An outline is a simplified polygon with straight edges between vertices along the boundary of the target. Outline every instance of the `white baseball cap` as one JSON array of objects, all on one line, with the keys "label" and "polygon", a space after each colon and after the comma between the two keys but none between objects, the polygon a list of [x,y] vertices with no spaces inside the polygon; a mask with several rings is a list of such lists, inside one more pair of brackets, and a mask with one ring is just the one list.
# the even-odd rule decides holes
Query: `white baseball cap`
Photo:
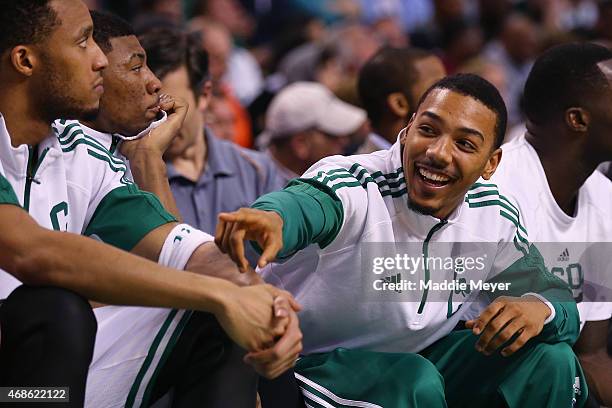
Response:
[{"label": "white baseball cap", "polygon": [[314,128],[332,136],[347,136],[357,130],[366,121],[366,114],[364,110],[344,102],[338,98],[326,87],[316,82],[296,82],[282,89],[273,99],[266,114],[266,128],[260,137],[260,143],[266,145],[271,140],[290,136],[298,132]]}]

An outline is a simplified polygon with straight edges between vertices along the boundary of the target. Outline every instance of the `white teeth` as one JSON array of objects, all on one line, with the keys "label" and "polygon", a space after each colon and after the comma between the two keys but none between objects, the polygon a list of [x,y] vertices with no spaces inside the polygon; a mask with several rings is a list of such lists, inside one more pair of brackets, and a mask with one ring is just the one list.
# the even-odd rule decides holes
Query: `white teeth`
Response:
[{"label": "white teeth", "polygon": [[444,182],[449,181],[449,177],[439,174],[431,172],[423,168],[419,168],[418,170],[421,175],[427,179],[438,182]]}]

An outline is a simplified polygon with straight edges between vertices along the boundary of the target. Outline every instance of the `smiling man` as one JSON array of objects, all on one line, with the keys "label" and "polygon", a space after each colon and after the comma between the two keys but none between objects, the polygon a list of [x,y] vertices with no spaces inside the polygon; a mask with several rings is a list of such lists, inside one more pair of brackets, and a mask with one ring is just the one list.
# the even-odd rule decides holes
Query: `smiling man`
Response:
[{"label": "smiling man", "polygon": [[[335,156],[320,161],[282,191],[263,196],[250,208],[222,216],[215,240],[239,263],[245,264],[241,239],[255,240],[262,247],[261,268],[278,257],[284,261],[263,268],[264,278],[290,290],[304,306],[301,316],[305,356],[297,362],[296,375],[308,403],[406,407],[456,407],[526,406],[549,407],[570,406],[575,397],[581,405],[586,394],[580,367],[570,347],[578,333],[578,316],[568,288],[545,269],[537,249],[529,244],[516,206],[486,180],[492,176],[501,158],[500,146],[506,129],[506,110],[500,95],[490,83],[474,75],[456,75],[438,81],[425,93],[412,120],[389,151],[347,157]],[[388,274],[376,275],[385,282],[400,283],[411,279],[402,294],[372,293],[372,256],[394,260],[401,252],[422,260],[420,268],[408,271],[400,261],[391,266]],[[465,323],[469,330],[452,331],[460,321],[467,319],[471,302],[488,305],[478,317]],[[508,291],[486,291],[478,282],[508,283]],[[435,267],[428,261],[444,257],[456,266],[450,269]],[[472,266],[481,261],[484,267],[468,270],[468,257],[474,257]],[[456,289],[444,289],[443,283],[459,285]]]}]

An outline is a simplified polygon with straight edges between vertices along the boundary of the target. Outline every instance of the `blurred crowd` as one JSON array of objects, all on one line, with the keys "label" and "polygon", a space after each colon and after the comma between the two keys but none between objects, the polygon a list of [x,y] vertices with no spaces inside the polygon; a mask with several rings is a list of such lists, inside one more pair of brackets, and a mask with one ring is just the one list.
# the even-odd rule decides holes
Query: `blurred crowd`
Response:
[{"label": "blurred crowd", "polygon": [[[201,35],[202,44],[208,53],[213,97],[206,113],[206,124],[220,138],[232,140],[243,147],[265,149],[275,140],[266,130],[266,114],[275,94],[292,83],[307,81],[319,83],[345,102],[363,107],[358,87],[358,75],[365,63],[383,47],[417,47],[439,57],[447,74],[468,72],[480,75],[498,87],[508,107],[509,115],[508,138],[523,131],[520,103],[522,89],[535,57],[551,46],[574,40],[590,40],[607,45],[612,44],[612,0],[127,0],[89,0],[90,8],[112,11],[131,21],[139,32],[155,27],[176,24]],[[367,140],[370,123],[366,121],[340,140],[336,139],[320,154],[353,153]],[[305,101],[297,110],[311,110]]]}]

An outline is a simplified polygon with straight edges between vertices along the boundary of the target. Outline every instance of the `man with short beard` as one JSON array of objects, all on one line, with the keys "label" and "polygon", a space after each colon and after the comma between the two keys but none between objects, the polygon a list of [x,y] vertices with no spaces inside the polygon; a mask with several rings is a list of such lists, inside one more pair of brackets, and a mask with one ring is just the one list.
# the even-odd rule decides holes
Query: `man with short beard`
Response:
[{"label": "man with short beard", "polygon": [[[570,348],[578,334],[578,314],[566,285],[547,271],[536,247],[530,244],[515,204],[489,182],[499,162],[506,125],[506,108],[495,86],[474,75],[454,75],[438,81],[424,93],[414,115],[391,149],[364,155],[330,157],[319,162],[281,191],[262,196],[251,208],[221,215],[216,240],[240,265],[245,263],[241,242],[245,239],[254,240],[263,250],[259,263],[265,279],[290,290],[304,306],[300,319],[304,336],[304,355],[294,370],[307,404],[409,407],[545,407],[582,406],[587,393],[578,360]],[[481,314],[465,323],[468,330],[454,330],[460,321],[470,319],[469,304],[485,304]],[[505,283],[503,290],[493,289],[490,285]]]},{"label": "man with short beard", "polygon": [[[75,132],[66,139],[57,138],[51,134],[51,122],[58,117],[88,117],[97,111],[104,87],[101,72],[109,63],[92,38],[93,26],[87,7],[79,0],[19,1],[2,0],[0,20],[0,80],[3,84],[0,96],[0,231],[0,299],[6,299],[0,308],[2,339],[0,346],[0,385],[8,387],[69,387],[69,407],[83,407],[88,365],[91,359],[96,326],[90,307],[82,297],[53,287],[62,287],[80,294],[86,299],[115,304],[176,308],[173,317],[181,316],[180,322],[168,320],[166,332],[158,337],[159,345],[171,343],[177,339],[171,335],[177,324],[187,322],[185,309],[212,312],[226,333],[244,348],[254,351],[266,349],[287,329],[291,297],[272,287],[263,285],[241,288],[225,280],[165,267],[77,234],[86,234],[121,247],[134,246],[151,235],[148,231],[175,221],[154,197],[141,192],[121,174],[118,188],[104,191],[104,175],[97,173],[94,166],[82,166],[84,156],[94,158],[119,173],[121,169],[106,150],[94,141]],[[185,226],[168,238],[171,243],[160,252],[167,265],[189,262],[188,255],[195,251],[214,250],[209,238]],[[120,219],[117,214],[127,215],[125,203],[132,203],[132,213],[141,218],[139,230],[129,229],[132,218]],[[112,197],[122,197],[118,206],[107,206]],[[129,400],[138,403],[143,397],[137,393]]]}]

